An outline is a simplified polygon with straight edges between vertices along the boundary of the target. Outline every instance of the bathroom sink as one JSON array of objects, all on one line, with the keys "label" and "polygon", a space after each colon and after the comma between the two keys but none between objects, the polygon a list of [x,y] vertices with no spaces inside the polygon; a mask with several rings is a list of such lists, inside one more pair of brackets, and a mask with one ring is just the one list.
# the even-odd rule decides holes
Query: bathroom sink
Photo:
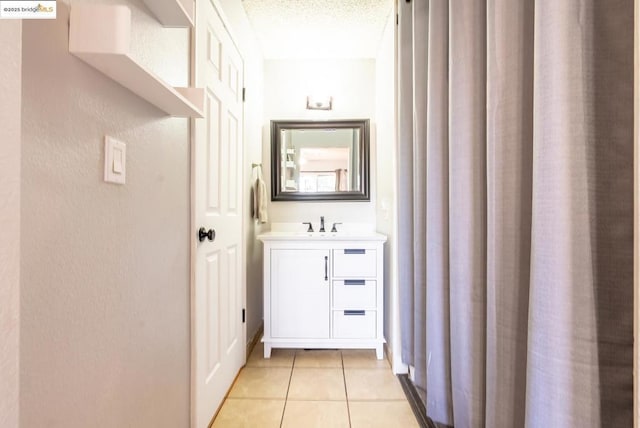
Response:
[{"label": "bathroom sink", "polygon": [[350,235],[345,232],[302,232],[280,231],[274,231],[263,234],[265,235],[269,235],[273,237],[307,237],[316,238],[327,237],[346,236]]},{"label": "bathroom sink", "polygon": [[376,240],[380,239],[381,235],[371,232],[370,233],[362,232],[355,233],[351,232],[310,232],[288,231],[271,231],[258,236],[258,239],[263,241],[268,240],[348,240]]}]

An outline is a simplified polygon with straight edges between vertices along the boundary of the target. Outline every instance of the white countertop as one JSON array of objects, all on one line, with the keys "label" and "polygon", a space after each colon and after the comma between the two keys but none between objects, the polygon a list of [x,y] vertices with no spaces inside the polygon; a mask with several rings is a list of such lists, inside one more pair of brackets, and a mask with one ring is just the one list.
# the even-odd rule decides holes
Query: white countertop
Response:
[{"label": "white countertop", "polygon": [[384,242],[388,239],[385,235],[374,232],[302,232],[280,231],[272,231],[258,235],[257,239],[263,241],[380,241]]}]

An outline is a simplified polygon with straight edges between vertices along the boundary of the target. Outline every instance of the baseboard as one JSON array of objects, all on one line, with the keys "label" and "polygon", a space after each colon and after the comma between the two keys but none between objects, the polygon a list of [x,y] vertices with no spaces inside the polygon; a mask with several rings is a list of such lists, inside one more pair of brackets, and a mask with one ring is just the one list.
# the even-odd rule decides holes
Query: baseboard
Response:
[{"label": "baseboard", "polygon": [[262,323],[261,323],[258,329],[251,339],[247,344],[246,347],[246,357],[248,361],[248,359],[255,346],[259,341],[263,335],[264,328],[264,324]]},{"label": "baseboard", "polygon": [[408,367],[406,364],[402,363],[400,357],[398,363],[399,364],[394,364],[394,354],[391,346],[387,343],[384,344],[384,349],[387,359],[389,362],[392,369],[393,373],[397,375],[402,374],[408,374]]},{"label": "baseboard", "polygon": [[393,368],[393,353],[391,348],[388,343],[384,343],[383,347],[385,356],[389,363],[391,368]]},{"label": "baseboard", "polygon": [[[246,345],[246,355],[245,364],[258,341],[259,341],[263,334],[263,323],[261,323],[258,329]],[[217,409],[210,422],[207,428],[211,428],[223,404],[238,378],[240,371],[236,375],[234,380],[225,395],[225,398],[218,409]]]}]

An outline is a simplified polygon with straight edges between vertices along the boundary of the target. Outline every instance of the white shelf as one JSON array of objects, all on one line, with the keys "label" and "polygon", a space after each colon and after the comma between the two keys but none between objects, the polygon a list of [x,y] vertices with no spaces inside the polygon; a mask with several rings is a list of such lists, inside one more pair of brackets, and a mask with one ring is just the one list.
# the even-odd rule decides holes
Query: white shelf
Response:
[{"label": "white shelf", "polygon": [[286,180],[285,187],[288,190],[297,190],[297,183],[294,181],[296,180]]},{"label": "white shelf", "polygon": [[130,56],[131,11],[128,7],[120,5],[79,5],[72,6],[70,16],[69,51],[74,55],[170,115],[178,117],[203,117],[204,90],[199,88],[173,88]]},{"label": "white shelf", "polygon": [[167,27],[193,27],[194,23],[193,17],[194,15],[194,0],[143,0],[146,5],[155,16],[161,24]]}]

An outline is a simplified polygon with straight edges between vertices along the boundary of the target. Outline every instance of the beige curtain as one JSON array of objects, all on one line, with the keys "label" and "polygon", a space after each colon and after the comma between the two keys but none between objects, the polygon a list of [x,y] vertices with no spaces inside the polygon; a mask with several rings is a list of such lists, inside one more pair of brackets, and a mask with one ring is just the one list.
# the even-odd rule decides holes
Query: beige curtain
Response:
[{"label": "beige curtain", "polygon": [[567,0],[543,1],[507,0],[415,0],[400,2],[399,51],[399,267],[401,288],[403,360],[416,368],[416,385],[425,391],[427,414],[437,422],[458,427],[632,427],[633,305],[633,0]]},{"label": "beige curtain", "polygon": [[335,191],[348,191],[347,169],[336,169],[335,172]]}]

